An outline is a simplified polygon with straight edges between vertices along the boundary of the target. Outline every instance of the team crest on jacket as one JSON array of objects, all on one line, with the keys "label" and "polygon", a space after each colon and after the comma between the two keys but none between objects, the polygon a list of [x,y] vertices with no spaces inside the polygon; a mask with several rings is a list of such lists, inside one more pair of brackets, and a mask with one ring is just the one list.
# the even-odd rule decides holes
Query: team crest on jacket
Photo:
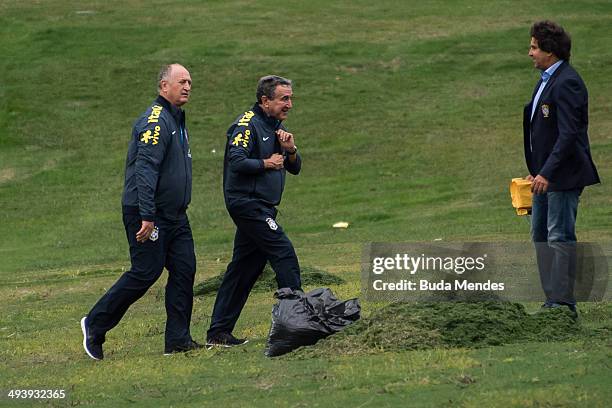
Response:
[{"label": "team crest on jacket", "polygon": [[549,118],[550,110],[549,105],[545,104],[544,103],[541,107],[542,113],[544,117],[545,118]]},{"label": "team crest on jacket", "polygon": [[155,226],[153,231],[148,239],[154,242],[158,240],[159,236],[159,230],[157,226]]},{"label": "team crest on jacket", "polygon": [[278,229],[278,225],[276,223],[274,219],[270,218],[266,218],[266,222],[267,222],[271,230],[276,231]]}]

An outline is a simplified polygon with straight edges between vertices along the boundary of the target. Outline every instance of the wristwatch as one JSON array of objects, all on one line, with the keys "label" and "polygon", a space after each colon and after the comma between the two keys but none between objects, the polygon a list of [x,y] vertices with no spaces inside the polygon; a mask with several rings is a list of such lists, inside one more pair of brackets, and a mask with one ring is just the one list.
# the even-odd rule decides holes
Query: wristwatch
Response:
[{"label": "wristwatch", "polygon": [[290,152],[291,151],[287,151],[287,152],[289,155],[293,155],[297,153],[297,146],[294,145],[294,150]]}]

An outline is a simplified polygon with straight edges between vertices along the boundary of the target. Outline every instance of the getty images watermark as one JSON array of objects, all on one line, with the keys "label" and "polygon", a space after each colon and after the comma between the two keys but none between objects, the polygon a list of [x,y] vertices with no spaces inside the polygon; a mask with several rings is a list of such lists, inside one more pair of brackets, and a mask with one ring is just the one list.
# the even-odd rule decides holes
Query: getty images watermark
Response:
[{"label": "getty images watermark", "polygon": [[543,297],[538,269],[538,262],[558,266],[560,262],[570,268],[577,302],[610,300],[612,291],[609,266],[612,262],[612,245],[596,243],[559,244],[554,248],[545,243],[535,245],[529,242],[489,243],[436,242],[432,243],[369,243],[364,248],[361,271],[363,296],[368,300],[373,301],[492,300],[525,301],[541,301]]}]

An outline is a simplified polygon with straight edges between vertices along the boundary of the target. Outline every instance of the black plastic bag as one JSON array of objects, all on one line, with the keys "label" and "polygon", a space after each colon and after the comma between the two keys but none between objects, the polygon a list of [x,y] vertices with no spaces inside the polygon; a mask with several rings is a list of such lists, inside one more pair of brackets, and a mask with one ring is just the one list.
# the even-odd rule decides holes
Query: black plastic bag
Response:
[{"label": "black plastic bag", "polygon": [[319,340],[337,332],[360,318],[360,306],[358,298],[342,301],[338,301],[329,288],[321,288],[315,289],[305,294],[300,291],[295,291],[288,288],[278,289],[274,296],[280,300],[272,309],[272,323],[269,334],[265,355],[271,357],[283,355],[299,347],[314,344]]}]

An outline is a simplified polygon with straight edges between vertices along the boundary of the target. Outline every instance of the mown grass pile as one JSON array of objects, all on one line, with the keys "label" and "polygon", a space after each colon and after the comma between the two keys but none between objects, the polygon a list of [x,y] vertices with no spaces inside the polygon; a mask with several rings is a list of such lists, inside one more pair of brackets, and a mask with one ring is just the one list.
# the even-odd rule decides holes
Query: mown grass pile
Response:
[{"label": "mown grass pile", "polygon": [[[311,267],[306,266],[301,268],[301,279],[303,287],[314,286],[322,286],[335,285],[345,283],[344,279],[336,275],[334,275],[326,271]],[[276,290],[277,284],[274,271],[267,264],[264,270],[253,287],[253,291],[258,292],[266,292]],[[200,296],[212,293],[216,293],[223,279],[223,273],[205,280],[194,287],[194,296]]]},{"label": "mown grass pile", "polygon": [[522,304],[507,302],[485,301],[487,302],[457,302],[393,303],[377,311],[348,327],[341,332],[318,343],[314,347],[297,350],[296,357],[314,356],[334,354],[358,354],[388,351],[416,350],[443,347],[455,347],[474,348],[530,341],[538,341],[543,342],[569,340],[575,338],[584,331],[581,325],[573,319],[566,309],[554,309],[532,315],[528,314]]}]

